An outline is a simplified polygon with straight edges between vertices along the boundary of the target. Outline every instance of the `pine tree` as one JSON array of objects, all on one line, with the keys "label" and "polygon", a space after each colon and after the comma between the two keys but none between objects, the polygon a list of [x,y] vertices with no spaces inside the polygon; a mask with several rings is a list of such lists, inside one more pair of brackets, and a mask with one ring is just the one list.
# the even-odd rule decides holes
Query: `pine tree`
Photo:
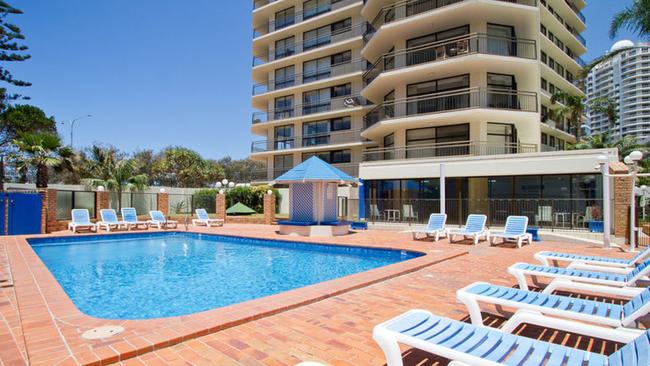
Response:
[{"label": "pine tree", "polygon": [[[11,15],[19,15],[24,13],[20,10],[15,8],[4,1],[0,0],[0,81],[4,82],[17,87],[26,87],[32,84],[23,80],[15,79],[11,72],[4,66],[8,62],[22,62],[32,57],[26,52],[29,48],[21,43],[25,38],[19,27],[9,22],[7,18]],[[8,106],[10,102],[20,99],[30,99],[19,94],[11,93],[4,87],[0,87],[0,112],[5,110]]]}]

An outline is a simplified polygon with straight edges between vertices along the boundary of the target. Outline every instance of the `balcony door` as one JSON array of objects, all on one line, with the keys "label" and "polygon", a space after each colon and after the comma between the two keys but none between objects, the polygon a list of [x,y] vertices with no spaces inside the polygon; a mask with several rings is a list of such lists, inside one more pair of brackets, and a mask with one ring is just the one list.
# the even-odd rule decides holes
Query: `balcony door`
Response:
[{"label": "balcony door", "polygon": [[293,36],[286,38],[275,42],[275,59],[279,59],[293,55],[295,52],[295,39]]},{"label": "balcony door", "polygon": [[[469,74],[457,76],[407,85],[407,96],[410,100],[416,99],[407,103],[407,114],[410,115],[424,114],[470,107],[469,92],[459,92],[469,88],[470,80]],[[456,93],[453,91],[460,91]]]},{"label": "balcony door", "polygon": [[329,56],[313,60],[307,61],[303,63],[303,70],[304,74],[303,79],[305,83],[319,80],[330,77],[331,69],[331,57]]},{"label": "balcony door", "polygon": [[[407,54],[406,62],[407,66],[433,61],[439,58],[451,57],[467,53],[468,49],[468,42],[465,36],[455,41],[443,44],[444,40],[456,38],[469,34],[469,25],[462,26],[430,34],[420,37],[407,40],[407,49],[410,50]],[[437,46],[426,46],[435,43],[441,44]]]},{"label": "balcony door", "polygon": [[275,127],[274,132],[275,150],[279,150],[290,149],[294,147],[294,125],[287,125]]},{"label": "balcony door", "polygon": [[489,108],[512,109],[520,109],[517,97],[517,83],[514,75],[489,73],[487,75],[487,103]]},{"label": "balcony door", "polygon": [[276,30],[295,24],[295,8],[291,7],[275,13],[275,30]]},{"label": "balcony door", "polygon": [[308,0],[303,3],[303,19],[308,19],[315,16],[319,15],[330,10],[330,0]]},{"label": "balcony door", "polygon": [[488,145],[486,148],[485,154],[489,155],[517,153],[517,149],[514,143],[517,141],[517,132],[515,127],[513,124],[501,123],[495,123],[489,122],[487,125],[487,139]]},{"label": "balcony door", "polygon": [[274,179],[290,170],[293,166],[293,155],[279,155],[274,157]]},{"label": "balcony door", "polygon": [[274,104],[274,119],[276,120],[288,118],[292,118],[294,116],[293,101],[293,96],[285,96],[283,97],[279,97],[275,99]]},{"label": "balcony door", "polygon": [[514,27],[505,25],[492,24],[488,23],[487,28],[487,33],[488,37],[487,44],[487,53],[496,55],[509,56],[517,56],[517,47],[515,31]]},{"label": "balcony door", "polygon": [[303,147],[310,146],[324,145],[329,143],[330,137],[330,123],[329,119],[324,121],[308,122],[303,124],[303,141],[302,143]]},{"label": "balcony door", "polygon": [[274,88],[275,90],[290,87],[295,84],[295,68],[292,64],[291,66],[286,67],[275,70],[275,75]]}]

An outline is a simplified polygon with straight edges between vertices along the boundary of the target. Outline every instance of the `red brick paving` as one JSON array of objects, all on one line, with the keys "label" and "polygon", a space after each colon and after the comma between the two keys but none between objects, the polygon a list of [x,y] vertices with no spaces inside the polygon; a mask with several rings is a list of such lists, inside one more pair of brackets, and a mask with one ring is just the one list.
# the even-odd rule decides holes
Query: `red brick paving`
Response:
[{"label": "red brick paving", "polygon": [[[368,231],[341,238],[329,239],[308,239],[313,241],[420,250],[428,254],[414,260],[244,303],[193,315],[159,320],[125,321],[120,323],[127,331],[106,341],[84,341],[79,337],[82,332],[95,326],[116,323],[88,317],[79,312],[22,237],[10,237],[0,241],[0,249],[6,248],[15,278],[15,287],[1,293],[15,293],[14,301],[0,302],[2,313],[0,328],[0,361],[6,365],[23,364],[27,354],[32,365],[79,364],[96,365],[117,362],[128,365],[291,365],[306,360],[319,361],[333,365],[384,365],[384,358],[371,336],[373,326],[408,309],[422,308],[457,319],[465,318],[468,312],[455,300],[455,290],[474,281],[485,280],[509,286],[516,283],[504,270],[511,264],[520,261],[533,261],[532,255],[539,250],[559,250],[615,256],[627,256],[620,252],[573,244],[548,243],[536,244],[519,249],[511,247],[489,247],[485,242],[476,247],[460,244],[413,242],[409,235],[382,231]],[[200,229],[196,231],[226,234],[301,240],[276,235],[272,226],[250,225],[228,225],[224,228]],[[422,365],[445,364],[425,353],[407,351],[405,355],[406,365]],[[570,338],[552,333],[549,339],[570,342]],[[21,324],[25,335],[26,347],[21,342]],[[5,334],[12,334],[14,342],[8,342]],[[17,298],[20,316],[14,311]],[[540,337],[549,337],[550,332],[541,332]],[[587,348],[597,343],[587,342]]]}]

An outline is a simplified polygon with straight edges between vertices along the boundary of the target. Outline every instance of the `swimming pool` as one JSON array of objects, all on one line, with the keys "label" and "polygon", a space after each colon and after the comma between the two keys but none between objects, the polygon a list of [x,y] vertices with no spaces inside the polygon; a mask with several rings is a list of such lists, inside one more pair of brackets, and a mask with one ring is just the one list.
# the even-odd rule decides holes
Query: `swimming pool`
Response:
[{"label": "swimming pool", "polygon": [[87,315],[108,319],[148,319],[184,315],[221,307],[329,280],[418,257],[420,253],[395,250],[302,243],[290,241],[268,240],[192,233],[169,232],[165,233],[150,233],[28,239],[30,244],[76,306]]}]

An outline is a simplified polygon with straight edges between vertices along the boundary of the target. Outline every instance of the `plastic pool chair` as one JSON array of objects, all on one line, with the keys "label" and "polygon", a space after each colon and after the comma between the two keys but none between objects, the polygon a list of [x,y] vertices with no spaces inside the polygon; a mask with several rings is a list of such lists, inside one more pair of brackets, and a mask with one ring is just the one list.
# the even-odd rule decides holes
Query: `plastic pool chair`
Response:
[{"label": "plastic pool chair", "polygon": [[74,233],[76,233],[78,229],[88,229],[92,231],[97,231],[97,225],[91,222],[89,212],[87,209],[72,209],[71,212],[71,221],[68,225],[68,230],[70,230]]},{"label": "plastic pool chair", "polygon": [[[599,328],[590,329],[590,325],[551,318],[533,313],[521,313],[517,322],[508,323],[501,329],[481,327],[437,316],[423,310],[411,310],[374,327],[373,337],[382,349],[386,357],[388,366],[403,366],[399,342],[453,361],[450,365],[477,366],[517,365],[523,366],[562,365],[596,366],[647,366],[650,361],[650,331],[627,330],[621,331]],[[553,328],[573,332],[580,333],[578,327],[584,326],[584,329],[596,332],[596,337],[627,344],[608,357],[603,355],[511,334],[521,321],[536,324],[541,321],[551,323]]]},{"label": "plastic pool chair", "polygon": [[467,218],[465,227],[461,229],[448,229],[446,233],[451,243],[453,240],[454,236],[459,235],[463,236],[465,238],[469,237],[473,239],[474,245],[477,245],[480,239],[480,238],[484,237],[488,242],[490,238],[490,234],[488,230],[486,230],[485,226],[487,219],[486,215],[478,214],[470,214]]},{"label": "plastic pool chair", "polygon": [[137,229],[140,225],[145,229],[149,228],[147,222],[138,220],[137,212],[135,208],[130,207],[126,207],[121,209],[122,218],[129,231],[132,227]]},{"label": "plastic pool chair", "polygon": [[526,240],[530,245],[532,242],[532,234],[527,233],[528,217],[524,216],[508,216],[506,221],[505,228],[503,232],[490,233],[491,245],[495,245],[496,238],[501,238],[504,242],[507,240],[515,240],[519,249]]},{"label": "plastic pool chair", "polygon": [[424,229],[420,230],[410,230],[405,232],[413,234],[413,238],[414,240],[418,238],[418,234],[424,234],[426,238],[433,236],[435,241],[437,242],[441,236],[446,238],[447,234],[445,224],[446,224],[447,214],[438,214],[434,213],[430,215],[427,225]]},{"label": "plastic pool chair", "polygon": [[213,225],[216,226],[223,226],[225,220],[221,219],[216,219],[210,218],[206,210],[204,209],[196,209],[195,212],[197,218],[192,220],[192,224],[195,226],[205,225],[205,226],[209,227]]},{"label": "plastic pool chair", "polygon": [[146,221],[150,225],[155,226],[159,229],[165,228],[169,228],[170,226],[177,227],[177,221],[171,220],[167,220],[162,212],[158,210],[153,210],[149,212],[151,220]]},{"label": "plastic pool chair", "polygon": [[637,282],[650,274],[650,258],[634,267],[629,269],[621,268],[604,267],[590,266],[581,266],[590,270],[571,268],[564,268],[534,265],[525,263],[516,263],[508,268],[508,272],[516,278],[521,289],[528,290],[528,286],[526,280],[526,275],[537,277],[543,277],[555,279],[562,279],[571,281],[618,287],[634,287]]},{"label": "plastic pool chair", "polygon": [[546,291],[541,293],[494,285],[483,282],[477,282],[457,291],[457,299],[467,306],[473,326],[483,326],[479,302],[512,308],[519,310],[523,309],[538,312],[543,314],[617,328],[637,326],[636,321],[650,312],[650,289],[625,289],[583,284],[580,289],[592,293],[602,293],[631,299],[624,304],[620,305],[551,294]]},{"label": "plastic pool chair", "polygon": [[128,227],[124,221],[119,221],[115,209],[101,209],[100,211],[101,221],[97,222],[98,229],[104,229],[108,232],[110,232],[111,228],[119,229],[122,227]]},{"label": "plastic pool chair", "polygon": [[535,254],[534,257],[543,264],[541,265],[550,266],[550,260],[563,261],[574,263],[581,263],[593,265],[617,267],[626,268],[633,267],[638,263],[642,262],[650,257],[650,246],[644,250],[639,252],[637,255],[630,259],[604,257],[600,256],[586,256],[567,253],[558,252],[542,251]]}]

